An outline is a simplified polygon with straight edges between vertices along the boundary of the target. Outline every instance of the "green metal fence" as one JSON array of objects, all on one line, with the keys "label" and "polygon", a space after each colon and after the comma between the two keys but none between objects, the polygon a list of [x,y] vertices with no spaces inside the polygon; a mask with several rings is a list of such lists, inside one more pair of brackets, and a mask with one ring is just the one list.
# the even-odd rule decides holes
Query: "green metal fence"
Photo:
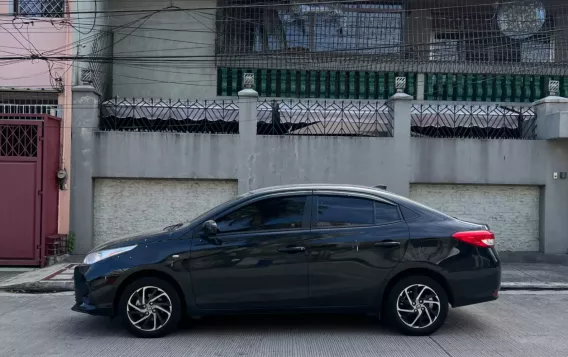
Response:
[{"label": "green metal fence", "polygon": [[[261,97],[306,98],[345,99],[387,99],[395,93],[395,77],[404,75],[407,79],[406,93],[416,97],[417,91],[417,73],[346,71],[315,71],[264,69],[218,68],[217,92],[218,96],[235,96],[242,87],[242,73],[255,73],[255,88]],[[548,80],[555,79],[560,81],[560,96],[568,95],[568,77],[532,75],[463,74],[447,73],[429,73],[424,75],[424,100],[515,102],[532,102],[547,95]]]}]

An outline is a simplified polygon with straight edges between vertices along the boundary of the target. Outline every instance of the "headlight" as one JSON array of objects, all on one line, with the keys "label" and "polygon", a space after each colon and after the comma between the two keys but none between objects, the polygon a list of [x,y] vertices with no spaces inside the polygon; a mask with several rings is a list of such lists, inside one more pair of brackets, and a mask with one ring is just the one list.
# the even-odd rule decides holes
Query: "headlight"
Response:
[{"label": "headlight", "polygon": [[134,249],[138,245],[129,246],[99,251],[88,254],[85,258],[83,262],[85,264],[93,264],[97,262],[105,259]]}]

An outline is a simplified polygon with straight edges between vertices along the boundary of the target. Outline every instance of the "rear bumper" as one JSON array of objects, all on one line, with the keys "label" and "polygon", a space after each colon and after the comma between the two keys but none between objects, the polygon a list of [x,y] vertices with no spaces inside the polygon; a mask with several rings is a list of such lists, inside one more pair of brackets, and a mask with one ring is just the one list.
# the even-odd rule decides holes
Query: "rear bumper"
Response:
[{"label": "rear bumper", "polygon": [[477,270],[451,273],[447,280],[452,291],[453,301],[452,306],[457,307],[475,304],[495,300],[497,299],[501,283],[501,268],[500,266],[493,268],[485,268]]}]

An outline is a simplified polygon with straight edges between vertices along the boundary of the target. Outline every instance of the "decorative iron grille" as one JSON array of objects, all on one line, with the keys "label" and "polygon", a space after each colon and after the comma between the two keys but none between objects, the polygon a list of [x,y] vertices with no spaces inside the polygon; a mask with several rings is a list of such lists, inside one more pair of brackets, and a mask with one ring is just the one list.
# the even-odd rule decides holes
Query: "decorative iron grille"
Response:
[{"label": "decorative iron grille", "polygon": [[35,17],[39,17],[60,18],[64,17],[65,0],[15,0],[15,12],[18,16]]},{"label": "decorative iron grille", "polygon": [[419,136],[441,138],[465,138],[488,139],[521,139],[532,140],[536,139],[536,115],[533,107],[529,106],[490,104],[440,104],[425,102],[421,104],[413,104],[411,114],[411,129],[413,136]]},{"label": "decorative iron grille", "polygon": [[0,156],[9,157],[37,157],[38,149],[38,129],[37,125],[8,125],[0,124]]},{"label": "decorative iron grille", "polygon": [[326,101],[308,100],[304,101],[284,100],[273,100],[264,101],[258,104],[257,119],[258,117],[257,133],[261,135],[304,135],[327,136],[358,136],[381,137],[393,137],[393,121],[392,110],[386,102],[372,101]]},{"label": "decorative iron grille", "polygon": [[182,101],[143,99],[115,99],[102,102],[100,129],[106,131],[114,130],[119,131],[182,132],[190,133],[233,134],[238,133],[238,106],[231,100]]}]

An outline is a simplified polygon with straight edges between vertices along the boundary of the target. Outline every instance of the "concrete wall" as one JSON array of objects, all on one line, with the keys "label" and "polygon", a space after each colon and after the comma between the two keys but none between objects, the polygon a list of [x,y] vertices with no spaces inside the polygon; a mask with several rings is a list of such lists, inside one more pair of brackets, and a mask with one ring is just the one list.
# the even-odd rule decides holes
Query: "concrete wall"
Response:
[{"label": "concrete wall", "polygon": [[96,155],[93,162],[93,177],[145,178],[189,178],[212,179],[237,179],[237,171],[238,135],[219,135],[199,134],[191,135],[175,133],[114,132],[94,132],[94,151]]},{"label": "concrete wall", "polygon": [[[210,0],[182,1],[161,0],[141,3],[129,0],[110,1],[110,11],[133,11],[133,14],[123,13],[119,16],[112,17],[111,24],[115,28],[113,57],[130,56],[156,56],[160,63],[132,63],[132,61],[115,61],[113,65],[113,73],[112,96],[135,98],[202,99],[209,99],[216,96],[215,38],[215,10],[181,11],[159,11],[171,6],[177,6],[184,9],[201,8],[213,8],[216,3]],[[186,59],[182,62],[169,62],[162,57],[182,56]],[[157,10],[151,17],[148,12],[136,13],[141,7],[145,10]]]},{"label": "concrete wall", "polygon": [[411,143],[411,163],[412,171],[411,182],[420,183],[493,184],[540,185],[545,185],[545,164],[548,153],[546,141],[518,140],[466,140],[422,138],[412,138]]},{"label": "concrete wall", "polygon": [[[252,189],[273,185],[312,182],[376,185],[385,184],[390,191],[408,196],[411,183],[431,184],[506,185],[530,192],[529,199],[534,200],[534,193],[539,191],[540,225],[540,251],[548,253],[567,253],[568,243],[565,233],[568,229],[568,180],[552,180],[552,172],[568,171],[568,142],[539,140],[495,140],[410,138],[409,115],[411,101],[403,94],[393,97],[394,138],[282,136],[256,136],[256,122],[249,119],[256,117],[256,100],[255,96],[241,97],[239,105],[239,135],[225,135],[118,132],[99,132],[91,128],[97,128],[98,116],[96,95],[87,93],[85,88],[77,88],[73,102],[83,103],[74,110],[75,121],[84,127],[74,129],[73,154],[75,173],[73,179],[74,229],[78,238],[77,252],[81,253],[91,248],[93,243],[93,180],[134,178],[157,179],[182,179],[237,180],[239,194]],[[540,112],[538,125],[546,125],[548,103],[542,103],[536,108]],[[504,200],[514,206],[516,199]],[[534,233],[527,232],[527,236],[534,237]],[[521,249],[534,249],[526,245]]]}]

